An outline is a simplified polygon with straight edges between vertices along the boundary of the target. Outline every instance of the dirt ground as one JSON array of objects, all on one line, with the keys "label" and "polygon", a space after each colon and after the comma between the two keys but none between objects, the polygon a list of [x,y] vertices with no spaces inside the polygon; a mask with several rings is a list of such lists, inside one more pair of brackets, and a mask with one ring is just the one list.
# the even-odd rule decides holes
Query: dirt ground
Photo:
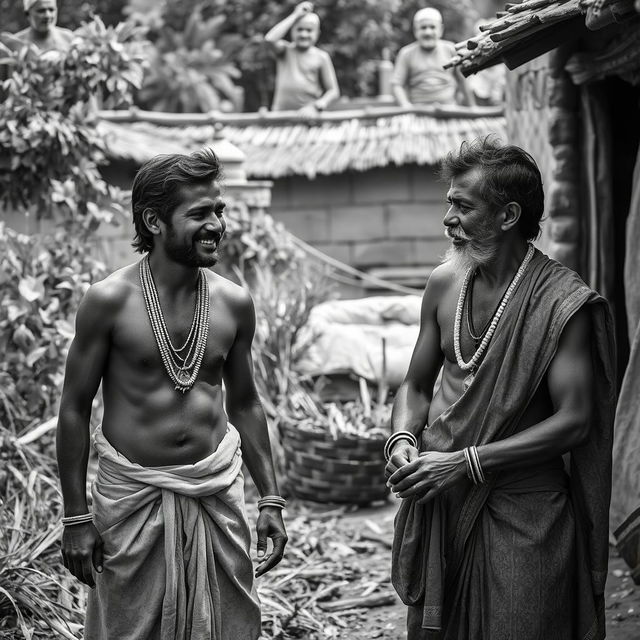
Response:
[{"label": "dirt ground", "polygon": [[[611,640],[640,640],[640,587],[633,584],[625,564],[612,548],[607,584],[606,600],[607,638]],[[373,522],[378,532],[380,540],[374,543],[379,547],[377,553],[361,554],[358,558],[358,563],[365,566],[370,562],[369,570],[372,575],[380,576],[380,571],[386,571],[386,584],[380,585],[383,592],[392,591],[388,576],[389,556],[390,552],[388,544],[382,541],[391,541],[393,526],[393,520],[397,504],[390,498],[386,503],[371,507],[350,510],[337,520],[336,525],[351,535],[370,530]],[[372,607],[355,613],[348,627],[349,631],[339,634],[345,640],[405,640],[405,606],[397,599],[395,603],[385,606]],[[310,503],[303,503],[320,514],[330,508]],[[386,568],[381,560],[386,558]]]}]

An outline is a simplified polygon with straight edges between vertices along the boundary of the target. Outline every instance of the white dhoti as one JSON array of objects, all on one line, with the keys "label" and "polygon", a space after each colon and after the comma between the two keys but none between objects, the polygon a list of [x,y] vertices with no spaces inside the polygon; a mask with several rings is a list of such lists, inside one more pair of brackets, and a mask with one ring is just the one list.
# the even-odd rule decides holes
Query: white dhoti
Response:
[{"label": "white dhoti", "polygon": [[253,581],[253,567],[249,553],[250,533],[245,511],[240,437],[234,426],[230,425],[216,452],[194,464],[146,467],[131,462],[113,448],[98,427],[93,438],[98,455],[98,471],[92,490],[95,524],[104,541],[103,572],[95,575],[96,587],[90,591],[85,628],[85,640],[256,640],[260,635],[260,608]]}]

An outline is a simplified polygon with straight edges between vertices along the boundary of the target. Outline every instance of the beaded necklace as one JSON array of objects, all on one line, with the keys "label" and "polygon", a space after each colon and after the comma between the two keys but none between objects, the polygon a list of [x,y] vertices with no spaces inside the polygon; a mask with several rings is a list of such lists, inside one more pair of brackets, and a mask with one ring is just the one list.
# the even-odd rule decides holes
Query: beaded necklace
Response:
[{"label": "beaded necklace", "polygon": [[163,315],[157,291],[150,267],[147,254],[140,262],[139,271],[144,300],[148,315],[160,354],[166,370],[176,389],[184,393],[191,389],[197,377],[203,359],[208,337],[209,321],[209,294],[206,274],[204,269],[199,269],[194,315],[189,333],[184,343],[180,348],[176,348],[172,342]]},{"label": "beaded necklace", "polygon": [[480,344],[469,361],[465,362],[462,356],[460,344],[460,334],[462,314],[470,281],[475,271],[470,267],[466,272],[457,305],[454,326],[454,349],[458,366],[464,371],[470,371],[469,375],[464,380],[464,390],[468,388],[473,380],[478,364],[494,334],[500,319],[513,292],[523,276],[526,269],[534,254],[535,249],[529,242],[529,248],[519,268],[513,278],[502,299]]}]

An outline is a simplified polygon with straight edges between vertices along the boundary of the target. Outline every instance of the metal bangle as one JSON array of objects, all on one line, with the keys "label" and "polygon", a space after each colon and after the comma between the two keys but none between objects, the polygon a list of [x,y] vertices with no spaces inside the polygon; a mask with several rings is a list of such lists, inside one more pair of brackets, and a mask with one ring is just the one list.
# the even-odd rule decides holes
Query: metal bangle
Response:
[{"label": "metal bangle", "polygon": [[398,431],[392,434],[387,440],[384,447],[384,456],[386,461],[389,461],[391,454],[391,450],[396,443],[400,440],[407,440],[413,447],[417,448],[417,440],[414,434],[408,431]]}]

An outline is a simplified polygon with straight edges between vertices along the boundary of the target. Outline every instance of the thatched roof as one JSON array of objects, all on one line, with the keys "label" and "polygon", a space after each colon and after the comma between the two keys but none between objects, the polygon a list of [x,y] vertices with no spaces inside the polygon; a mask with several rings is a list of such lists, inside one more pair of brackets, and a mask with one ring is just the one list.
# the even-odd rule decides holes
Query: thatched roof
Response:
[{"label": "thatched roof", "polygon": [[394,107],[382,108],[365,108],[324,113],[318,120],[307,122],[280,114],[243,114],[210,116],[205,114],[182,115],[135,112],[102,112],[99,129],[106,137],[109,157],[117,159],[128,159],[140,164],[158,153],[189,152],[214,142],[214,136],[225,138],[245,153],[245,169],[248,177],[269,179],[292,175],[305,175],[311,178],[319,174],[333,174],[351,170],[361,171],[393,164],[436,164],[450,151],[459,147],[463,140],[494,134],[506,140],[505,121],[499,108],[416,108],[409,111]]},{"label": "thatched roof", "polygon": [[464,75],[469,75],[489,66],[502,62],[512,69],[538,56],[591,30],[596,30],[615,22],[624,22],[637,16],[633,0],[526,0],[519,4],[507,4],[504,11],[497,14],[497,20],[482,26],[480,34],[456,44],[457,54],[445,67],[458,66]]}]

